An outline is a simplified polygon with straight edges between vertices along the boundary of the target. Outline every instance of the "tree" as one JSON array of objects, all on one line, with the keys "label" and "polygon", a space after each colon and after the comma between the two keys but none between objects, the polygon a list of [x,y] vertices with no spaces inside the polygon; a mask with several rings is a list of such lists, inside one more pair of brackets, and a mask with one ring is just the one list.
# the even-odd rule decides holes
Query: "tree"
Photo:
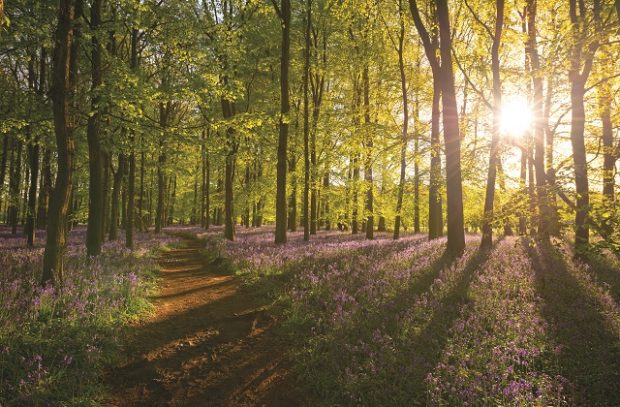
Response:
[{"label": "tree", "polygon": [[504,0],[496,0],[496,14],[495,29],[493,34],[489,33],[492,39],[491,55],[492,59],[493,89],[493,127],[491,141],[489,162],[484,211],[481,246],[488,249],[492,244],[492,228],[495,194],[495,186],[497,173],[498,157],[497,158],[500,133],[501,116],[502,88],[500,74],[500,60],[499,56],[502,34],[504,23]]},{"label": "tree", "polygon": [[463,207],[462,194],[460,139],[458,116],[454,83],[454,75],[452,65],[451,34],[449,14],[447,0],[437,0],[437,17],[439,29],[440,42],[439,46],[441,63],[437,59],[431,39],[419,13],[416,0],[409,0],[412,16],[433,72],[433,79],[435,88],[434,95],[441,91],[442,113],[444,133],[446,164],[447,199],[448,221],[448,240],[446,252],[451,256],[460,256],[465,248]]},{"label": "tree", "polygon": [[286,184],[288,133],[288,116],[290,108],[289,95],[289,80],[290,38],[291,9],[290,0],[282,0],[280,9],[275,2],[274,6],[282,22],[281,63],[280,67],[281,107],[279,129],[277,164],[277,185],[276,208],[276,228],[275,243],[286,243],[287,212],[286,203]]},{"label": "tree", "polygon": [[49,282],[57,284],[62,282],[63,270],[63,258],[66,242],[67,213],[69,208],[72,185],[72,171],[75,147],[75,142],[73,137],[74,119],[71,109],[75,87],[78,41],[79,36],[76,35],[76,18],[81,12],[81,0],[60,0],[58,8],[58,23],[56,28],[53,63],[52,87],[50,91],[53,103],[54,123],[57,152],[57,174],[49,209],[50,214],[47,230],[47,237],[44,254],[42,280],[43,284]]},{"label": "tree", "polygon": [[102,18],[102,0],[92,0],[90,12],[90,24],[92,33],[91,70],[91,107],[92,111],[88,119],[87,133],[89,160],[89,197],[87,239],[87,255],[96,256],[101,253],[103,221],[103,167],[100,140],[100,103],[101,99],[97,93],[102,81],[102,63],[101,58],[102,48],[98,37]]}]

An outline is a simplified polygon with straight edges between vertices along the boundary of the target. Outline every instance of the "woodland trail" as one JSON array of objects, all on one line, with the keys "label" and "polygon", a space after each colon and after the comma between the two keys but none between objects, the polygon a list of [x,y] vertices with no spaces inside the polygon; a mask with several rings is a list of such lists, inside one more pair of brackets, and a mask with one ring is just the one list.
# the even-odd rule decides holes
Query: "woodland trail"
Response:
[{"label": "woodland trail", "polygon": [[132,328],[128,349],[129,360],[123,365],[110,372],[108,381],[111,395],[106,404],[116,406],[254,406],[258,405],[277,406],[300,405],[301,397],[296,387],[283,351],[284,346],[273,331],[276,321],[266,310],[260,300],[242,287],[235,276],[228,274],[216,274],[205,268],[200,256],[201,246],[197,241],[184,240],[181,247],[162,253],[160,260],[160,292],[151,298],[157,310],[153,317]]}]

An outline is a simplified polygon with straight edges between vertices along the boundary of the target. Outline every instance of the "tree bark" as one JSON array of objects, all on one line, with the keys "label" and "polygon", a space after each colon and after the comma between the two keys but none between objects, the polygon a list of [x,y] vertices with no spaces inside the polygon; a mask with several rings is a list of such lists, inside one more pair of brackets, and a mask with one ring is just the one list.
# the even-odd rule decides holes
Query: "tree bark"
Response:
[{"label": "tree bark", "polygon": [[504,0],[496,0],[496,20],[491,53],[492,63],[493,89],[493,126],[490,149],[489,163],[485,198],[481,245],[482,248],[487,249],[492,246],[492,234],[493,236],[492,224],[494,220],[495,185],[496,181],[498,160],[498,147],[500,135],[501,106],[502,96],[502,89],[500,73],[500,65],[499,50],[501,42],[504,20]]},{"label": "tree bark", "polygon": [[118,230],[120,210],[120,204],[119,203],[123,177],[126,169],[126,156],[122,153],[118,153],[118,166],[113,178],[113,186],[111,200],[111,208],[109,230],[109,240],[116,240],[118,237]]},{"label": "tree bark", "polygon": [[91,56],[91,113],[88,119],[87,129],[89,172],[89,193],[88,216],[86,247],[88,256],[96,256],[101,253],[103,220],[103,169],[100,138],[100,97],[97,92],[102,80],[102,64],[101,60],[102,54],[101,45],[97,35],[101,24],[102,0],[92,0],[90,12],[90,24],[92,33]]},{"label": "tree bark", "polygon": [[373,138],[370,127],[370,99],[369,94],[370,90],[369,79],[369,70],[368,66],[365,66],[363,72],[364,100],[364,135],[366,139],[365,146],[366,153],[364,171],[364,175],[366,186],[366,197],[365,208],[367,216],[366,225],[366,239],[374,239],[374,203],[372,155],[373,149]]},{"label": "tree bark", "polygon": [[460,148],[460,134],[452,63],[451,46],[451,36],[450,21],[447,0],[437,0],[437,9],[440,37],[441,74],[444,139],[445,143],[446,165],[447,207],[448,219],[447,244],[446,253],[451,256],[459,257],[463,253],[465,246],[464,221],[462,191],[461,159]]},{"label": "tree bark", "polygon": [[401,89],[401,95],[403,107],[403,122],[401,139],[400,158],[400,171],[398,191],[397,197],[396,212],[393,237],[395,240],[400,238],[401,215],[405,185],[406,167],[406,153],[408,141],[408,127],[409,115],[408,108],[407,85],[403,55],[404,51],[404,40],[405,32],[404,17],[402,14],[402,0],[399,4],[399,23],[400,29],[399,33],[397,50]]},{"label": "tree bark", "polygon": [[307,0],[306,5],[307,9],[306,14],[304,34],[304,59],[303,82],[303,127],[304,149],[304,180],[303,203],[303,218],[304,240],[309,242],[310,236],[310,218],[309,213],[310,177],[311,167],[309,145],[309,89],[308,91],[309,77],[311,44],[312,0]]},{"label": "tree bark", "polygon": [[288,140],[288,116],[290,108],[289,95],[289,75],[290,41],[291,5],[290,0],[281,0],[281,8],[279,12],[282,23],[282,31],[280,76],[281,110],[279,129],[279,135],[277,157],[277,182],[276,205],[276,219],[275,244],[286,243],[287,239],[286,233],[287,223],[286,193],[287,173],[287,158],[288,150],[287,146]]},{"label": "tree bark", "polygon": [[526,9],[528,20],[528,40],[527,45],[531,67],[531,72],[534,95],[533,101],[534,109],[534,165],[536,176],[536,194],[539,212],[538,221],[538,237],[545,240],[549,240],[549,214],[547,201],[548,195],[548,191],[546,187],[545,166],[544,161],[545,157],[544,144],[543,90],[543,82],[538,52],[536,23],[537,7],[537,0],[528,0]]},{"label": "tree bark", "polygon": [[75,84],[75,78],[71,74],[72,66],[76,64],[77,56],[73,51],[77,50],[75,34],[75,18],[81,10],[80,0],[59,0],[57,29],[55,35],[51,96],[53,103],[54,126],[56,138],[57,154],[57,172],[56,181],[50,204],[50,213],[47,231],[47,237],[43,262],[42,283],[61,284],[63,275],[63,259],[66,243],[66,217],[70,201],[72,182],[72,167],[75,147],[73,135],[74,125],[71,109]]}]

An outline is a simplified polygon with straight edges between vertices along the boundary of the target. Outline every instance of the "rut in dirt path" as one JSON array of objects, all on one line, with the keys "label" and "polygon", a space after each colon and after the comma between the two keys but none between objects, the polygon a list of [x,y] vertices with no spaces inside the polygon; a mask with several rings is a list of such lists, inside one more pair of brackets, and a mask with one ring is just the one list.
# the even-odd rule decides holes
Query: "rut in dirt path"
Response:
[{"label": "rut in dirt path", "polygon": [[160,292],[152,298],[156,309],[154,317],[135,327],[130,339],[128,350],[129,362],[110,373],[111,405],[122,406],[197,406],[253,405],[282,406],[299,405],[301,400],[282,350],[286,347],[273,332],[275,322],[259,299],[242,288],[235,276],[212,273],[204,266],[200,255],[202,248],[198,242],[186,239],[181,247],[162,254],[160,261]]}]

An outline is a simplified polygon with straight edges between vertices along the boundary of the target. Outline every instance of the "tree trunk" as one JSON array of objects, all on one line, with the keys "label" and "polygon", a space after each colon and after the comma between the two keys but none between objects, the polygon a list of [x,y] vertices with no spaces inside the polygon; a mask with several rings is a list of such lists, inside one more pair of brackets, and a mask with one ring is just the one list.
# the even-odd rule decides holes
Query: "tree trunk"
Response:
[{"label": "tree trunk", "polygon": [[370,113],[369,90],[369,69],[366,65],[363,72],[364,100],[364,126],[366,142],[365,144],[366,154],[364,170],[364,177],[366,185],[366,197],[365,208],[367,216],[366,225],[366,239],[374,239],[374,220],[373,171],[372,162],[373,138],[370,129]]},{"label": "tree trunk", "polygon": [[406,152],[408,140],[408,123],[409,119],[408,108],[407,85],[403,55],[404,49],[404,38],[405,34],[404,17],[402,14],[402,4],[399,2],[399,21],[400,27],[397,50],[401,89],[401,95],[403,107],[403,123],[401,139],[400,158],[400,173],[396,209],[396,213],[393,237],[395,239],[399,239],[401,222],[403,198],[405,185],[406,167]]},{"label": "tree trunk", "polygon": [[12,157],[10,169],[9,192],[10,193],[9,200],[8,219],[8,223],[11,228],[11,234],[17,234],[18,218],[20,195],[21,169],[21,160],[23,144],[20,140],[16,139],[14,141],[15,145],[15,149]]},{"label": "tree trunk", "polygon": [[501,83],[499,51],[504,21],[504,0],[496,0],[496,20],[491,53],[492,63],[493,89],[493,125],[490,149],[489,163],[485,198],[481,245],[482,248],[487,249],[492,246],[492,224],[494,220],[494,209],[496,174],[497,176],[498,148],[500,133],[502,91]]},{"label": "tree trunk", "polygon": [[414,108],[414,174],[414,233],[420,233],[420,178],[419,163],[420,159],[419,148],[420,133],[419,122],[419,103],[418,96],[416,93],[416,98]]},{"label": "tree trunk", "polygon": [[125,155],[119,152],[118,157],[118,166],[113,178],[113,185],[111,201],[111,209],[109,229],[109,240],[116,240],[118,237],[118,228],[120,211],[119,210],[120,204],[119,203],[123,176],[125,171],[126,159]]},{"label": "tree trunk", "polygon": [[88,118],[87,130],[89,173],[89,199],[86,247],[88,256],[96,256],[101,253],[103,220],[103,170],[100,139],[100,97],[97,92],[102,80],[101,44],[97,37],[99,28],[101,24],[102,0],[92,0],[90,12],[90,24],[92,33],[91,66],[91,113]]},{"label": "tree trunk", "polygon": [[2,158],[0,162],[0,212],[2,206],[1,204],[2,192],[4,185],[6,175],[7,161],[7,157],[9,153],[9,135],[4,133],[3,137],[2,154]]},{"label": "tree trunk", "polygon": [[39,192],[37,216],[37,228],[42,229],[46,229],[47,225],[47,216],[52,186],[51,159],[51,151],[45,148],[42,160],[41,179],[41,187]]},{"label": "tree trunk", "polygon": [[[603,205],[608,209],[613,209],[613,204],[615,200],[614,181],[616,166],[616,154],[614,150],[614,142],[613,125],[611,119],[611,104],[612,100],[611,91],[608,83],[599,85],[598,94],[599,110],[603,127],[601,136],[603,143]],[[613,232],[613,215],[604,217],[603,223],[608,235]]]},{"label": "tree trunk", "polygon": [[438,77],[437,79],[433,79],[433,91],[431,121],[431,145],[430,149],[431,153],[430,168],[429,195],[429,218],[428,222],[429,226],[428,235],[429,239],[437,239],[443,235],[443,209],[441,191],[441,182],[442,173],[440,153],[441,152],[440,131],[440,117],[441,113],[440,108],[441,91]]},{"label": "tree trunk", "polygon": [[528,26],[528,49],[530,58],[532,79],[534,94],[534,165],[536,176],[536,194],[539,211],[538,222],[538,235],[540,239],[549,240],[549,214],[547,201],[548,193],[546,186],[544,141],[543,93],[543,84],[537,46],[536,14],[537,14],[536,0],[528,0],[527,4]]},{"label": "tree trunk", "polygon": [[437,8],[440,36],[441,73],[444,141],[445,139],[446,169],[447,203],[448,224],[446,252],[452,256],[458,257],[463,253],[465,246],[461,167],[460,136],[452,62],[451,47],[451,36],[450,21],[447,0],[437,0]]},{"label": "tree trunk", "polygon": [[38,176],[39,168],[39,148],[38,144],[30,144],[28,147],[28,153],[30,165],[30,184],[28,194],[28,205],[25,229],[27,240],[27,247],[34,247],[35,235],[35,221],[37,197]]},{"label": "tree trunk", "polygon": [[287,223],[286,192],[287,169],[288,117],[290,108],[289,97],[289,70],[290,48],[290,37],[291,5],[290,0],[281,0],[280,16],[282,21],[281,70],[280,74],[281,98],[281,114],[279,128],[279,135],[277,157],[277,183],[276,206],[276,221],[275,244],[286,243],[287,239],[286,233]]},{"label": "tree trunk", "polygon": [[74,124],[70,109],[73,101],[75,82],[75,77],[70,72],[77,62],[77,55],[72,51],[77,50],[78,38],[75,25],[75,16],[81,13],[81,0],[70,0],[59,0],[58,17],[58,23],[55,35],[55,41],[51,95],[53,104],[54,127],[56,136],[57,158],[57,173],[55,187],[51,198],[46,243],[43,262],[42,283],[62,284],[63,268],[63,259],[66,243],[66,217],[70,201],[72,182],[72,167],[75,149],[73,135]]},{"label": "tree trunk", "polygon": [[322,196],[323,208],[323,212],[322,217],[325,223],[325,230],[331,230],[330,210],[329,197],[330,179],[329,166],[326,172],[323,177],[323,192]]},{"label": "tree trunk", "polygon": [[310,236],[310,210],[309,212],[310,178],[311,167],[309,145],[309,92],[308,88],[309,78],[311,37],[312,0],[307,0],[306,5],[306,15],[304,37],[305,42],[304,49],[303,93],[303,127],[304,149],[304,180],[303,203],[303,216],[304,240],[309,242]]}]

